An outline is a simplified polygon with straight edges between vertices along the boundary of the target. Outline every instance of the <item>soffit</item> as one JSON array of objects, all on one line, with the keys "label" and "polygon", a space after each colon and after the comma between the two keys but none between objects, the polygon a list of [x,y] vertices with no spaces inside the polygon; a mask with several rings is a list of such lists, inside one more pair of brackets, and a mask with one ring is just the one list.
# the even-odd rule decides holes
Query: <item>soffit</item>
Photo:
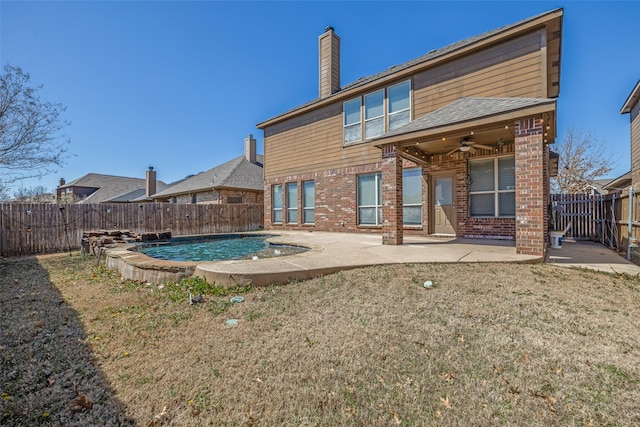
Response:
[{"label": "soffit", "polygon": [[515,141],[515,121],[529,117],[536,117],[544,119],[544,143],[553,143],[556,135],[556,122],[555,118],[556,100],[535,98],[462,98],[447,106],[426,115],[380,138],[370,141],[375,146],[380,147],[392,144],[414,160],[425,161],[429,155],[447,153],[457,147],[463,138],[471,139],[474,143],[495,147]]},{"label": "soffit", "polygon": [[640,80],[639,80],[625,102],[620,112],[621,114],[630,113],[634,107],[640,100]]}]

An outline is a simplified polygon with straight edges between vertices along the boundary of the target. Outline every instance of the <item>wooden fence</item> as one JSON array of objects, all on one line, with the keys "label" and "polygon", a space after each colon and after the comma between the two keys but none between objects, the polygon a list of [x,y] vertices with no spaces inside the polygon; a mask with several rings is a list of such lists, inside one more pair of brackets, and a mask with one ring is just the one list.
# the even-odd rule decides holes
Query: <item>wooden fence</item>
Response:
[{"label": "wooden fence", "polygon": [[640,237],[640,203],[637,193],[626,191],[604,195],[572,194],[551,194],[551,208],[550,229],[567,230],[564,237],[579,240],[587,240],[598,241],[613,250],[624,253],[631,260],[640,265],[640,253],[637,253],[637,242]]},{"label": "wooden fence", "polygon": [[171,231],[173,236],[251,231],[261,229],[263,225],[263,204],[232,204],[228,205],[198,204],[147,203],[139,204],[50,204],[0,203],[0,257],[16,256],[60,252],[79,248],[83,231],[99,229],[125,229],[137,232]]}]

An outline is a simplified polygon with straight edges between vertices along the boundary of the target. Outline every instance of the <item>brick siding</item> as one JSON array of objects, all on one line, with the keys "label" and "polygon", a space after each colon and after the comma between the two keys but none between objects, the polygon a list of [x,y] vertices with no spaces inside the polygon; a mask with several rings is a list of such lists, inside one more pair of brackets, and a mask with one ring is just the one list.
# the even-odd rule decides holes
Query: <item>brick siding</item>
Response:
[{"label": "brick siding", "polygon": [[546,223],[546,215],[548,200],[545,196],[546,178],[545,160],[548,156],[548,148],[543,145],[543,122],[539,119],[529,119],[516,122],[516,136],[515,140],[516,166],[518,177],[516,184],[516,252],[520,254],[526,254],[542,256],[545,250],[546,234],[548,227]]},{"label": "brick siding", "polygon": [[[456,212],[456,233],[458,237],[510,240],[521,240],[517,245],[517,253],[540,255],[544,254],[545,237],[548,230],[547,218],[549,179],[547,171],[548,161],[548,148],[542,142],[542,123],[538,121],[523,121],[519,125],[516,143],[503,145],[497,151],[477,150],[475,154],[458,152],[451,155],[435,155],[431,157],[429,165],[422,168],[422,226],[398,226],[402,221],[402,210],[392,210],[386,200],[402,200],[402,169],[416,167],[414,163],[389,154],[379,162],[355,167],[333,169],[320,172],[293,175],[266,180],[264,190],[264,205],[265,229],[311,229],[316,231],[379,233],[392,244],[401,244],[398,230],[407,235],[429,235],[430,194],[428,184],[430,175],[451,172],[454,176]],[[469,217],[468,168],[468,159],[514,154],[516,158],[516,218],[478,217]],[[382,226],[358,226],[357,221],[357,175],[383,172],[383,222],[389,231]],[[314,180],[315,186],[315,224],[302,224],[302,181]],[[298,223],[286,223],[286,183],[298,182]],[[272,187],[278,184],[283,184],[283,223],[272,223]],[[387,182],[387,177],[395,177],[395,188]]]}]

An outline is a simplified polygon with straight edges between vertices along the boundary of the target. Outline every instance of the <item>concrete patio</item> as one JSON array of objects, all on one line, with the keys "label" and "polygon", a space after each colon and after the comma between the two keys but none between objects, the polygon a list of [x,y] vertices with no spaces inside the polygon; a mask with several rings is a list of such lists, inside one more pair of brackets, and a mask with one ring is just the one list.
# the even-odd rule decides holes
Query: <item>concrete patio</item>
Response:
[{"label": "concrete patio", "polygon": [[[291,256],[265,259],[198,263],[194,273],[216,283],[250,284],[257,286],[286,283],[292,280],[303,280],[342,270],[374,265],[407,263],[475,263],[479,262],[534,263],[544,261],[540,257],[516,254],[514,241],[448,238],[416,237],[405,237],[404,244],[399,246],[383,245],[380,234],[363,234],[293,231],[277,231],[279,237],[271,240],[280,243],[304,245],[313,248],[308,252]],[[560,266],[589,268],[612,273],[640,274],[640,268],[599,244],[588,242],[564,242],[562,249],[548,249],[547,262]]]}]

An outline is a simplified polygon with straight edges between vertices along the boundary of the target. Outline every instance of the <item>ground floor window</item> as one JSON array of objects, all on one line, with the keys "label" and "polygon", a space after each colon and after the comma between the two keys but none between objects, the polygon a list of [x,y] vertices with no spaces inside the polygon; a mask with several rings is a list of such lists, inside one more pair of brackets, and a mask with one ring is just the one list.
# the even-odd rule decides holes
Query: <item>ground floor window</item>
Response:
[{"label": "ground floor window", "polygon": [[403,225],[421,225],[422,221],[421,215],[422,207],[422,172],[421,168],[403,169]]},{"label": "ground floor window", "polygon": [[515,156],[485,159],[469,160],[469,193],[470,215],[478,217],[515,217]]},{"label": "ground floor window", "polygon": [[287,183],[287,223],[298,223],[298,188],[297,183]]},{"label": "ground floor window", "polygon": [[381,186],[382,176],[381,172],[372,174],[360,175],[358,177],[357,197],[358,203],[358,225],[382,225],[382,184]]},{"label": "ground floor window", "polygon": [[283,197],[282,190],[282,184],[278,184],[273,186],[272,191],[272,223],[282,223],[282,195]]},{"label": "ground floor window", "polygon": [[307,224],[311,224],[315,223],[315,185],[314,181],[305,181],[302,183],[303,191],[302,199],[303,203],[303,223]]}]

